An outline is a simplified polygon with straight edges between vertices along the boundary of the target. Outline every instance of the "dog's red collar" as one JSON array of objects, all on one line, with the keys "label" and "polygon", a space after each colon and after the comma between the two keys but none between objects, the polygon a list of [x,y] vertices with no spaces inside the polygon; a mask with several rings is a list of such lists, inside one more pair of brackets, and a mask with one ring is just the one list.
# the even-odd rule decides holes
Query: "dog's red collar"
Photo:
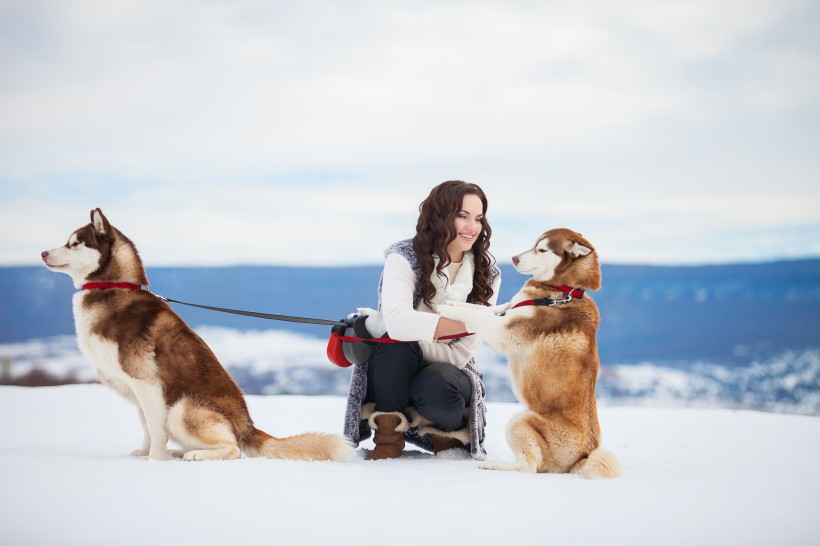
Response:
[{"label": "dog's red collar", "polygon": [[540,306],[554,306],[563,303],[569,303],[573,298],[582,299],[584,295],[584,290],[563,285],[559,286],[553,285],[549,285],[550,287],[565,293],[565,298],[561,299],[556,299],[549,297],[522,301],[513,306],[512,308],[531,305]]},{"label": "dog's red collar", "polygon": [[548,285],[552,288],[560,291],[565,294],[569,294],[574,298],[579,299],[583,298],[585,290],[571,287],[564,285]]},{"label": "dog's red collar", "polygon": [[142,285],[130,283],[120,282],[90,282],[92,283],[87,283],[82,286],[82,290],[100,289],[119,288],[135,290],[140,291],[142,290]]}]

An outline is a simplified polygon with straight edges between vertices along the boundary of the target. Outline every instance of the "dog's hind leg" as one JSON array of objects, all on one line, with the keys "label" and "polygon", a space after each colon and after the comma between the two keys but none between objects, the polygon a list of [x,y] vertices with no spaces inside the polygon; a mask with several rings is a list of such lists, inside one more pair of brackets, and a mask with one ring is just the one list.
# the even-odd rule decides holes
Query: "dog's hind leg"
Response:
[{"label": "dog's hind leg", "polygon": [[514,471],[535,473],[537,471],[525,463],[516,461],[517,462],[491,461],[486,461],[479,464],[479,469],[490,470]]},{"label": "dog's hind leg", "polygon": [[184,398],[172,406],[169,413],[168,424],[170,434],[173,440],[179,443],[183,448],[182,458],[189,461],[196,460],[222,460],[235,459],[240,456],[240,450],[232,426],[226,417],[211,409],[188,398]]},{"label": "dog's hind leg", "polygon": [[581,475],[587,478],[595,479],[606,478],[614,478],[622,475],[621,467],[618,461],[614,455],[608,451],[601,448],[597,448],[588,455],[576,463],[569,471]]},{"label": "dog's hind leg", "polygon": [[512,450],[516,460],[512,463],[499,461],[490,461],[480,464],[480,468],[491,470],[503,470],[536,473],[543,464],[544,440],[540,432],[533,424],[532,419],[541,419],[538,415],[528,410],[511,419],[507,427],[507,441]]}]

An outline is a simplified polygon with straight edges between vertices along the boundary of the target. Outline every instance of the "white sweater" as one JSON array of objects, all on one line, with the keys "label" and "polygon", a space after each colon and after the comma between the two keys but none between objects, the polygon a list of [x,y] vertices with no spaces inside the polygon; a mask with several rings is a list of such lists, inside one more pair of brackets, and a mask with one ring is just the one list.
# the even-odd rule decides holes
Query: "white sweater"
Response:
[{"label": "white sweater", "polygon": [[[391,253],[386,258],[384,267],[381,294],[381,310],[385,326],[391,338],[404,341],[418,341],[421,347],[424,360],[428,362],[439,362],[448,363],[462,369],[482,344],[482,339],[475,335],[453,340],[435,341],[434,334],[440,317],[422,300],[414,310],[413,299],[415,287],[415,279],[410,265],[406,258],[397,253]],[[496,304],[501,280],[498,276],[492,286],[493,293],[489,299],[490,306]],[[442,295],[443,289],[439,288],[437,296]],[[465,259],[473,259],[465,253]],[[454,299],[448,295],[445,299]]]}]

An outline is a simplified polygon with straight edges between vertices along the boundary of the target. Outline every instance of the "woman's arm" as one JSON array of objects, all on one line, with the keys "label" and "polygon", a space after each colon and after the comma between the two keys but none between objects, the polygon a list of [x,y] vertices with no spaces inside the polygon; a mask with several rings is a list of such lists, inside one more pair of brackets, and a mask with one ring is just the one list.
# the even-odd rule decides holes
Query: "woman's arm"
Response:
[{"label": "woman's arm", "polygon": [[[454,342],[420,342],[424,359],[430,362],[439,362],[451,364],[459,368],[463,368],[468,361],[473,357],[480,347],[482,343],[482,339],[475,335],[460,338]],[[501,282],[500,275],[492,285],[493,294],[489,299],[490,305],[496,305]],[[454,321],[448,321],[460,325],[464,328],[462,323]],[[447,320],[442,317],[442,321]],[[461,332],[466,331],[461,328]]]},{"label": "woman's arm", "polygon": [[436,333],[440,317],[436,314],[414,310],[413,299],[415,287],[415,278],[409,263],[405,258],[398,254],[393,253],[387,256],[383,272],[381,294],[381,310],[387,330],[391,338],[403,341],[434,341]]}]

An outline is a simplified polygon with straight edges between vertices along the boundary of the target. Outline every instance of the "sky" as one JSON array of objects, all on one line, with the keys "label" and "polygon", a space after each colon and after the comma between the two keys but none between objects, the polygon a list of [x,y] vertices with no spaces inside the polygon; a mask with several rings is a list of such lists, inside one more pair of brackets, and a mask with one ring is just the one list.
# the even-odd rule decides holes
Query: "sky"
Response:
[{"label": "sky", "polygon": [[71,231],[87,223],[90,209],[100,206],[111,221],[136,243],[147,266],[269,264],[326,266],[380,264],[385,246],[413,235],[419,204],[440,181],[459,178],[481,185],[488,197],[493,253],[501,264],[530,247],[547,228],[567,227],[582,233],[609,263],[692,264],[762,261],[820,256],[820,15],[820,3],[802,0],[413,2],[125,1],[3,0],[0,9],[0,266],[38,264],[40,251],[63,245]]},{"label": "sky", "polygon": [[[815,462],[820,454],[820,418],[747,411],[612,407],[598,407],[604,447],[617,457],[623,469],[622,478],[590,481],[575,475],[537,474],[478,470],[476,461],[452,451],[435,456],[408,448],[399,460],[363,461],[373,441],[362,442],[357,460],[346,463],[251,459],[206,462],[146,461],[127,456],[141,442],[142,434],[135,408],[101,384],[31,389],[0,386],[0,411],[16,418],[0,420],[0,541],[9,544],[121,545],[134,544],[336,544],[367,545],[470,544],[476,546],[505,544],[712,545],[815,545],[820,534],[820,470]],[[339,432],[345,402],[343,397],[247,396],[248,406],[255,425],[278,437],[309,431]],[[490,460],[514,460],[503,435],[506,422],[521,409],[517,403],[488,403],[485,446]]]}]

